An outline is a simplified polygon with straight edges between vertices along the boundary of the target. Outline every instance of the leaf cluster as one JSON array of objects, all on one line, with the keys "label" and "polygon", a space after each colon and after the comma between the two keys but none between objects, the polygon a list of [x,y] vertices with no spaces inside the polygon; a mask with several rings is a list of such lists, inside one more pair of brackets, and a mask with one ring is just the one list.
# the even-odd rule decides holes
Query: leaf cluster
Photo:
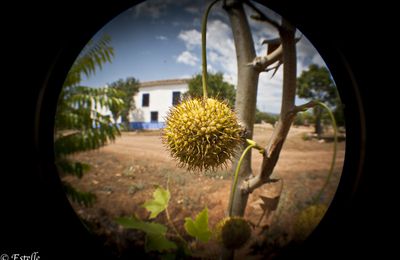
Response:
[{"label": "leaf cluster", "polygon": [[[208,96],[227,101],[230,107],[234,107],[235,103],[236,92],[234,87],[235,86],[223,80],[223,73],[208,73],[207,80],[207,86]],[[188,91],[183,96],[189,96],[193,98],[199,98],[203,97],[202,82],[202,74],[197,74],[189,81],[188,86]]]},{"label": "leaf cluster", "polygon": [[121,116],[122,122],[126,123],[125,124],[125,128],[128,129],[127,123],[129,122],[129,115],[131,110],[135,109],[135,103],[133,97],[138,93],[140,85],[139,81],[133,77],[129,77],[124,80],[120,79],[110,84],[109,83],[109,87],[118,91],[115,97],[123,99],[123,106],[119,106],[111,105],[109,107],[110,111],[111,111],[115,121]]},{"label": "leaf cluster", "polygon": [[[105,113],[110,107],[114,107],[122,109],[124,102],[119,96],[121,95],[117,89],[109,88],[91,88],[79,85],[82,79],[82,75],[90,77],[107,62],[111,62],[114,52],[110,43],[112,39],[108,36],[103,36],[100,40],[87,44],[69,71],[60,94],[55,121],[55,134],[54,138],[55,162],[61,175],[69,174],[81,178],[86,171],[90,168],[87,164],[71,161],[68,156],[75,153],[96,149],[115,139],[120,134],[118,126],[111,120],[111,116]],[[75,189],[70,185],[64,183],[64,188],[66,193],[72,200],[77,202],[86,206],[90,205],[94,202],[95,198],[94,194],[82,192]]]},{"label": "leaf cluster", "polygon": [[[116,222],[126,228],[131,229],[135,229],[143,231],[146,235],[145,248],[147,252],[152,251],[156,251],[164,253],[171,253],[171,250],[175,250],[179,249],[177,244],[167,238],[167,227],[164,225],[150,221],[143,221],[134,216],[132,217],[121,217],[116,219]],[[185,222],[184,227],[186,232],[191,236],[202,242],[207,242],[211,238],[212,233],[208,225],[208,211],[206,207],[194,219],[190,218],[185,218]],[[153,220],[162,212],[166,211],[171,197],[169,190],[163,189],[162,187],[158,187],[153,193],[153,198],[145,202],[142,206],[150,212],[149,220]],[[186,254],[190,253],[187,249],[186,245],[184,245],[184,250]]]}]

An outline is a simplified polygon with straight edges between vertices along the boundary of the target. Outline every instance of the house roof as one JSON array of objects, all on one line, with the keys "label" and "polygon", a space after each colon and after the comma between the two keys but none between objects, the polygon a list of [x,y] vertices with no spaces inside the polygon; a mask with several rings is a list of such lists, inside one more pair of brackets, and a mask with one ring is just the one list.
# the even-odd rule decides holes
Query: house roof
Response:
[{"label": "house roof", "polygon": [[185,84],[189,82],[191,80],[189,79],[169,79],[167,80],[161,80],[142,82],[140,83],[140,87],[161,86],[174,85]]}]

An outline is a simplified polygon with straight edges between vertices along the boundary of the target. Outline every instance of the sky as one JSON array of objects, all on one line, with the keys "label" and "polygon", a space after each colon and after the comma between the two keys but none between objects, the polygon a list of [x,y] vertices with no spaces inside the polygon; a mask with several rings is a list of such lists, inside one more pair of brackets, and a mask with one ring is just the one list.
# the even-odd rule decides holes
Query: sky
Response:
[{"label": "sky", "polygon": [[[106,64],[88,79],[84,78],[80,85],[92,87],[102,87],[115,81],[129,77],[134,77],[141,82],[166,79],[189,78],[201,72],[201,21],[206,5],[204,0],[148,0],[125,11],[112,20],[93,36],[94,42],[104,34],[111,36],[111,44],[114,49],[114,57],[111,63]],[[220,4],[215,4],[209,15],[207,27],[207,59],[209,72],[223,72],[224,80],[236,86],[237,76],[237,67],[234,43],[228,17]],[[264,72],[260,74],[258,87],[257,108],[265,112],[279,113],[282,93],[282,65],[275,76],[271,78],[273,72]],[[305,36],[298,32],[298,36],[302,35],[301,39],[297,44],[297,76],[311,64],[314,63],[320,66],[326,66],[322,58]],[[259,22],[249,18],[249,22],[253,36],[256,52],[258,56],[265,54],[266,46],[260,43],[265,39],[271,39],[278,36],[277,31],[268,24]],[[280,16],[263,6],[256,5],[272,19],[279,20]],[[247,7],[245,10],[248,17],[254,13]],[[297,99],[295,104],[301,104],[307,101],[302,99]]]}]

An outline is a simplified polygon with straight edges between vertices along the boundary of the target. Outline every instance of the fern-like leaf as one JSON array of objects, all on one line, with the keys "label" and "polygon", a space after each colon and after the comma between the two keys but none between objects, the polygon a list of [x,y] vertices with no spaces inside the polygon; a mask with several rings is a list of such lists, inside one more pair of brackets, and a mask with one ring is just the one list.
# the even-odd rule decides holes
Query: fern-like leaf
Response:
[{"label": "fern-like leaf", "polygon": [[96,195],[90,192],[85,192],[79,191],[70,185],[69,183],[63,182],[63,186],[64,190],[67,195],[71,200],[87,207],[91,207],[94,203],[96,200]]},{"label": "fern-like leaf", "polygon": [[79,178],[82,178],[83,174],[89,170],[90,169],[90,165],[84,163],[78,162],[73,162],[63,159],[65,160],[59,160],[56,162],[57,168],[58,166],[59,172],[63,175],[73,175]]},{"label": "fern-like leaf", "polygon": [[114,49],[110,44],[111,40],[110,36],[104,35],[100,40],[95,43],[91,41],[86,46],[76,60],[68,74],[68,75],[64,84],[66,86],[72,86],[80,83],[82,79],[81,77],[83,73],[87,77],[89,77],[95,73],[97,68],[102,69],[103,64],[107,62],[111,62],[112,58],[114,55]]},{"label": "fern-like leaf", "polygon": [[[68,159],[68,155],[79,152],[97,149],[116,138],[120,133],[116,124],[111,120],[111,116],[98,111],[106,111],[112,106],[116,109],[123,109],[123,100],[119,97],[118,90],[106,88],[95,89],[79,85],[82,79],[82,75],[89,77],[95,73],[97,69],[101,69],[104,63],[110,62],[114,54],[113,48],[110,44],[111,39],[109,36],[105,36],[96,42],[90,42],[84,49],[74,63],[68,74],[61,92],[57,109],[55,124],[55,152],[56,164],[62,174],[72,174],[81,179],[84,173],[90,166],[79,162],[72,162]],[[82,192],[77,190],[67,183],[63,182],[65,192],[72,201],[76,201],[82,205],[89,206],[93,204],[95,200],[95,195],[89,192]]]}]

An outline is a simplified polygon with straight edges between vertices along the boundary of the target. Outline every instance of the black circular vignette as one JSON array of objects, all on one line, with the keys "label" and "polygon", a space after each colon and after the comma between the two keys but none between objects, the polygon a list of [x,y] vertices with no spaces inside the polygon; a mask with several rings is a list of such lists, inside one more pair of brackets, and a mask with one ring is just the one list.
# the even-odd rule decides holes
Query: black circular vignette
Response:
[{"label": "black circular vignette", "polygon": [[[110,259],[111,257],[85,229],[66,198],[53,162],[53,137],[54,117],[59,93],[68,70],[84,45],[106,23],[139,1],[116,2],[105,4],[99,2],[85,3],[62,1],[56,3],[16,6],[11,10],[25,21],[24,26],[12,27],[10,31],[11,50],[19,54],[11,59],[16,76],[8,78],[18,81],[19,88],[11,88],[9,96],[17,96],[22,90],[25,94],[17,101],[22,105],[17,108],[16,115],[23,115],[26,119],[21,127],[13,127],[12,140],[4,140],[9,152],[3,159],[12,171],[10,179],[2,191],[2,199],[6,201],[1,223],[2,236],[0,249],[5,252],[31,253],[38,250],[42,259]],[[344,169],[336,195],[323,220],[306,242],[301,246],[285,252],[280,258],[289,259],[301,256],[313,259],[322,259],[369,255],[375,246],[369,237],[376,235],[366,228],[377,214],[369,211],[370,196],[369,190],[373,181],[371,175],[372,153],[368,148],[372,145],[369,139],[374,132],[370,130],[368,121],[372,111],[367,107],[368,89],[372,83],[369,77],[372,71],[364,61],[365,53],[364,37],[368,32],[365,26],[374,7],[367,5],[353,7],[342,1],[304,2],[294,1],[266,1],[267,6],[294,24],[314,45],[326,63],[336,82],[345,110],[347,136]],[[13,105],[16,100],[5,100],[6,105]],[[15,115],[8,121],[15,122]]]}]

